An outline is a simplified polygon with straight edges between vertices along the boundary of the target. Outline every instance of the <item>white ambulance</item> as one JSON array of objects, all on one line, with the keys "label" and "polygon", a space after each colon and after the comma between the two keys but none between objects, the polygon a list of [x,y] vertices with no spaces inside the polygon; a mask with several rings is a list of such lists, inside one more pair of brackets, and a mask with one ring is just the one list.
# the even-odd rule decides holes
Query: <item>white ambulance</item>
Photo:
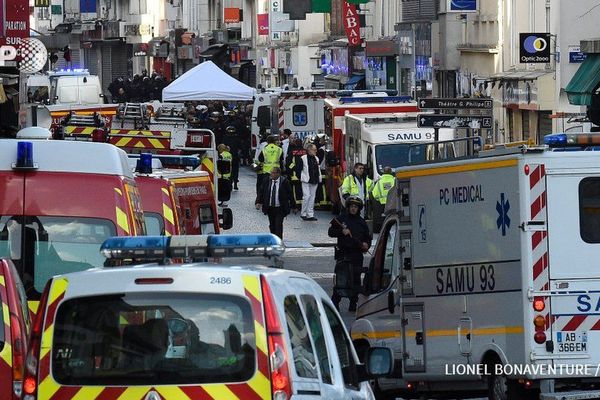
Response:
[{"label": "white ambulance", "polygon": [[[500,147],[471,156],[407,166],[397,171],[395,191],[390,192],[387,204],[388,212],[363,284],[366,294],[360,298],[355,321],[351,329],[354,344],[360,354],[372,346],[388,346],[395,355],[395,379],[379,379],[376,386],[383,392],[398,394],[406,398],[439,396],[474,397],[485,393],[493,400],[540,398],[548,400],[600,398],[600,271],[597,265],[600,254],[600,153],[593,151],[561,151],[600,143],[599,135],[547,135],[545,147]],[[462,139],[477,147],[480,138]]]},{"label": "white ambulance", "polygon": [[252,149],[260,142],[260,133],[261,129],[270,134],[281,134],[285,128],[289,129],[301,139],[324,133],[324,99],[335,97],[337,90],[277,90],[261,92],[256,96],[254,101],[251,130],[252,134]]},{"label": "white ambulance", "polygon": [[419,143],[432,142],[436,139],[441,141],[454,139],[455,129],[438,129],[438,138],[435,137],[435,132],[433,128],[417,128],[416,113],[387,113],[385,114],[346,114],[345,119],[345,136],[344,134],[346,164],[350,169],[357,162],[365,163],[368,176],[375,181],[379,178],[385,166],[396,168],[406,165],[408,161],[408,150],[412,144]]}]

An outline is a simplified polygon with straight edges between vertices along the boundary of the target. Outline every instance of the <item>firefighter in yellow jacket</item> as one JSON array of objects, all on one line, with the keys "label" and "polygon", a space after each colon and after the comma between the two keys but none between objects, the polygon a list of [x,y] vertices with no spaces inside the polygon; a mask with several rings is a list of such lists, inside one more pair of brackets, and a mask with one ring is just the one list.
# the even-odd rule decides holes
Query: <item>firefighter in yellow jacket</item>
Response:
[{"label": "firefighter in yellow jacket", "polygon": [[217,148],[218,152],[217,168],[218,176],[218,200],[221,206],[225,206],[227,201],[230,199],[232,186],[231,181],[232,156],[227,145],[223,144],[219,144]]},{"label": "firefighter in yellow jacket", "polygon": [[278,136],[274,135],[267,136],[267,145],[263,148],[258,157],[258,161],[262,164],[262,170],[257,177],[257,184],[260,186],[268,178],[273,167],[279,167],[284,172],[283,152],[282,148],[277,145]]}]

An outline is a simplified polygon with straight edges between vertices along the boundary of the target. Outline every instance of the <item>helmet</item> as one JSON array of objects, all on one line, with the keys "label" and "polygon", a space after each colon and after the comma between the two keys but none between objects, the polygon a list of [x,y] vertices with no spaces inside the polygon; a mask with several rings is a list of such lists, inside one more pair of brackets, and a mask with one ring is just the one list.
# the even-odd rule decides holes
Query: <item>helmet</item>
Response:
[{"label": "helmet", "polygon": [[236,129],[235,126],[231,125],[228,125],[226,129],[226,133],[234,134],[236,133]]},{"label": "helmet", "polygon": [[359,209],[359,211],[362,210],[363,206],[363,202],[361,198],[357,196],[350,196],[345,200],[345,204],[346,208],[349,208],[351,204],[352,205],[357,205]]},{"label": "helmet", "polygon": [[218,111],[214,111],[210,113],[210,118],[220,118],[222,114],[220,114],[222,113]]}]

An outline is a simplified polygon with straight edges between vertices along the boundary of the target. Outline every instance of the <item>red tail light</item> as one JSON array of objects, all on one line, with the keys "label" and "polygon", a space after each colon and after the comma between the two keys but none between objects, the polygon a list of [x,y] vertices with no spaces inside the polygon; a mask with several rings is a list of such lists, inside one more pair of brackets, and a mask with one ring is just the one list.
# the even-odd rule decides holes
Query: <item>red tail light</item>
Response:
[{"label": "red tail light", "polygon": [[105,129],[103,128],[97,128],[99,129],[95,129],[92,133],[92,141],[95,142],[107,142],[107,133]]},{"label": "red tail light", "polygon": [[541,344],[545,343],[546,339],[546,335],[545,333],[541,331],[537,331],[534,335],[534,340],[537,344]]},{"label": "red tail light", "polygon": [[23,334],[21,325],[18,318],[15,314],[11,313],[10,317],[12,345],[12,359],[13,381],[13,397],[15,400],[20,399],[22,390],[22,385],[24,369],[25,345],[24,341],[26,336]]},{"label": "red tail light", "polygon": [[44,318],[52,279],[46,285],[39,304],[32,330],[29,343],[30,345],[25,364],[25,377],[23,381],[23,400],[33,400],[36,398],[37,384],[37,380],[41,343],[41,337],[43,332]]},{"label": "red tail light", "polygon": [[539,312],[543,311],[545,307],[545,303],[542,297],[535,297],[534,299],[533,306],[534,310]]},{"label": "red tail light", "polygon": [[283,331],[271,290],[264,276],[261,276],[261,280],[262,294],[264,305],[268,347],[271,376],[272,396],[274,400],[286,400],[291,398],[292,390],[290,376],[288,366],[288,359],[285,344]]}]

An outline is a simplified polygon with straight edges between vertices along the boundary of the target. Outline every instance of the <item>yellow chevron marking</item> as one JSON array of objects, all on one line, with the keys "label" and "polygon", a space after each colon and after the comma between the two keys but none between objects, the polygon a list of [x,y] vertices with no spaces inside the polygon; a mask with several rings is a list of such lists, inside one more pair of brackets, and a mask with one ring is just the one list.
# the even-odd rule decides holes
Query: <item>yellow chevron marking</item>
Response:
[{"label": "yellow chevron marking", "polygon": [[115,207],[116,211],[117,224],[128,234],[130,233],[127,215],[121,208],[117,207]]},{"label": "yellow chevron marking", "polygon": [[104,389],[104,387],[100,386],[84,386],[69,400],[86,400],[95,399]]},{"label": "yellow chevron marking", "polygon": [[5,282],[5,278],[4,276],[0,276],[0,285],[2,286],[6,286]]},{"label": "yellow chevron marking", "polygon": [[129,323],[125,317],[121,315],[119,318],[119,325],[128,325]]},{"label": "yellow chevron marking", "polygon": [[268,378],[263,375],[260,371],[258,371],[254,378],[247,383],[257,394],[259,394],[262,399],[269,399],[271,395],[271,385]]},{"label": "yellow chevron marking", "polygon": [[44,400],[52,398],[56,392],[60,389],[60,386],[52,377],[50,373],[40,384],[38,390],[38,396],[39,400]]},{"label": "yellow chevron marking", "polygon": [[48,305],[49,305],[55,302],[61,295],[65,293],[68,285],[68,279],[66,278],[59,278],[54,280],[52,284],[52,288],[48,300]]},{"label": "yellow chevron marking", "polygon": [[4,348],[0,352],[0,359],[4,361],[9,367],[12,367],[12,348],[10,343],[9,342],[5,342],[4,344]]},{"label": "yellow chevron marking", "polygon": [[244,275],[242,279],[243,279],[244,288],[251,294],[260,302],[262,302],[262,297],[261,293],[259,280],[258,277],[251,275]]},{"label": "yellow chevron marking", "polygon": [[160,149],[164,149],[165,147],[160,141],[159,139],[148,139],[151,145],[155,148]]},{"label": "yellow chevron marking", "polygon": [[34,314],[38,312],[37,311],[39,307],[39,301],[33,301],[29,300],[28,303],[28,307],[30,311]]},{"label": "yellow chevron marking", "polygon": [[166,220],[170,222],[172,224],[174,224],[174,214],[172,209],[167,204],[163,203],[163,214]]},{"label": "yellow chevron marking", "polygon": [[209,176],[195,176],[197,177],[183,178],[175,178],[171,180],[174,183],[185,183],[210,182],[210,180]]},{"label": "yellow chevron marking", "polygon": [[143,399],[145,394],[149,391],[149,387],[128,387],[118,398],[118,400]]},{"label": "yellow chevron marking", "polygon": [[128,145],[131,140],[131,138],[120,138],[115,145],[118,147],[124,147]]},{"label": "yellow chevron marking", "polygon": [[121,189],[119,188],[114,188],[115,192],[117,192],[121,197],[123,194],[123,193]]},{"label": "yellow chevron marking", "polygon": [[216,385],[206,385],[202,387],[212,398],[217,399],[239,400],[239,398],[226,386],[222,384]]},{"label": "yellow chevron marking", "polygon": [[5,324],[10,327],[10,311],[7,303],[2,302],[2,309],[4,324]]},{"label": "yellow chevron marking", "polygon": [[163,397],[167,400],[188,400],[190,399],[180,387],[176,386],[162,386],[156,388],[157,392]]},{"label": "yellow chevron marking", "polygon": [[480,162],[443,167],[436,167],[420,170],[413,170],[397,172],[396,175],[397,178],[405,178],[436,175],[464,172],[508,167],[517,165],[518,161],[515,159],[510,159],[508,160],[504,160],[489,162]]},{"label": "yellow chevron marking", "polygon": [[138,148],[146,148],[146,145],[140,141],[137,141],[134,145],[133,147]]},{"label": "yellow chevron marking", "polygon": [[265,354],[268,354],[267,341],[266,333],[265,328],[261,325],[255,320],[254,324],[255,330],[255,337],[257,348]]}]

